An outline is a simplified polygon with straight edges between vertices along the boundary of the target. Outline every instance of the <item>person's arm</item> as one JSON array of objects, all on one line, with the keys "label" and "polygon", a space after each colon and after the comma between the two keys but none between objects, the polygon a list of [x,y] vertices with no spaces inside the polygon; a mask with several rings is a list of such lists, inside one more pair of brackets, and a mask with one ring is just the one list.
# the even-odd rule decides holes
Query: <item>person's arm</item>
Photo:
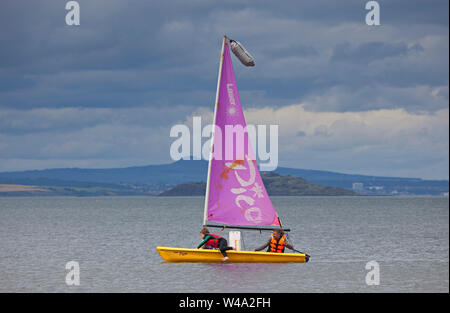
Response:
[{"label": "person's arm", "polygon": [[286,242],[286,247],[291,250],[294,250],[294,248],[291,244],[287,243]]},{"label": "person's arm", "polygon": [[262,250],[267,247],[270,243],[270,240],[268,241],[262,246],[255,249],[254,250],[254,251],[258,251]]},{"label": "person's arm", "polygon": [[201,248],[210,238],[212,236],[206,235],[208,236],[205,236],[204,240],[198,245],[197,249]]}]

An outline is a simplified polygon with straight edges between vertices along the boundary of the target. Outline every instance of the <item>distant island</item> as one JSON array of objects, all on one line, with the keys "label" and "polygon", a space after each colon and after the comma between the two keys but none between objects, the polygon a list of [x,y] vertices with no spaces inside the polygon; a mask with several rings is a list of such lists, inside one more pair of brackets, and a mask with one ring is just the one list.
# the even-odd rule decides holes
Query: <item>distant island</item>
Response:
[{"label": "distant island", "polygon": [[[313,184],[303,178],[290,176],[282,176],[276,173],[262,173],[261,176],[267,191],[270,196],[354,196],[358,194],[352,191],[340,188],[318,185],[320,184]],[[206,182],[189,182],[187,183],[180,184],[169,190],[163,192],[158,196],[201,196],[205,195],[206,186]]]},{"label": "distant island", "polygon": [[[15,196],[147,196],[156,196],[179,185],[183,188],[192,188],[192,195],[197,190],[203,190],[195,182],[205,181],[207,174],[208,162],[203,160],[181,160],[168,164],[137,166],[122,168],[91,169],[75,168],[67,168],[5,172],[0,172],[0,197]],[[363,195],[425,195],[448,196],[449,188],[449,180],[426,180],[418,178],[389,177],[339,173],[335,172],[282,167],[278,167],[275,174],[264,174],[264,182],[270,194],[275,195],[316,195],[321,194],[334,195],[341,195],[345,192],[355,193]],[[189,183],[193,186],[184,186]],[[205,195],[202,191],[199,195]]]}]

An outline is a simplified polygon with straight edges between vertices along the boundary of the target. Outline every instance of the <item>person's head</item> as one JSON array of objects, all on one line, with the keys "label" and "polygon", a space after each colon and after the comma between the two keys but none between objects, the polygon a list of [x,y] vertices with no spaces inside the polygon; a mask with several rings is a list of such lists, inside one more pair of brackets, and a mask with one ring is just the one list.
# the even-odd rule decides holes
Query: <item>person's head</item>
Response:
[{"label": "person's head", "polygon": [[281,229],[274,229],[273,234],[274,238],[277,240],[281,238],[284,234],[284,231]]},{"label": "person's head", "polygon": [[210,233],[207,227],[205,226],[204,225],[200,232],[200,235],[202,239],[208,234]]}]

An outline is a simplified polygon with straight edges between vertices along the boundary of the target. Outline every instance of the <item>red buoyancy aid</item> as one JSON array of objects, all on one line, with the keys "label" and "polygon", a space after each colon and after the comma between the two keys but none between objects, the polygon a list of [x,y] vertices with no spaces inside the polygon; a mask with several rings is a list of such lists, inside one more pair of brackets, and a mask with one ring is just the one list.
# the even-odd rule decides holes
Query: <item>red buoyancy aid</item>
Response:
[{"label": "red buoyancy aid", "polygon": [[285,235],[282,236],[278,241],[274,238],[273,234],[271,234],[270,241],[270,245],[268,251],[269,252],[283,253],[285,249],[285,247],[287,243],[287,239]]},{"label": "red buoyancy aid", "polygon": [[205,235],[208,236],[214,237],[212,238],[211,238],[205,243],[205,247],[208,248],[219,248],[219,240],[224,237],[222,237],[214,234],[209,233]]}]

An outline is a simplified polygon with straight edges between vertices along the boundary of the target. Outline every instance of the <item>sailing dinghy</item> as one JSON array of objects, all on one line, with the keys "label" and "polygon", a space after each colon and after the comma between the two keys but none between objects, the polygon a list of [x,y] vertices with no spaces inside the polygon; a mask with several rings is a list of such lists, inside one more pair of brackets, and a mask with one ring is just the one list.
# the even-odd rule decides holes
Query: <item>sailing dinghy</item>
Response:
[{"label": "sailing dinghy", "polygon": [[[229,39],[224,35],[222,46],[214,115],[214,128],[211,138],[211,146],[205,200],[203,226],[238,229],[269,230],[282,228],[280,220],[267,193],[255,160],[247,131],[241,139],[236,138],[236,143],[242,146],[240,158],[236,147],[236,157],[227,158],[225,152],[233,146],[223,138],[226,127],[241,127],[245,129],[246,123],[239,97],[230,54]],[[240,244],[231,240],[228,242],[237,249],[228,251],[229,262],[250,263],[265,263],[308,262],[309,256],[305,253],[281,253],[246,251],[240,251]],[[164,247],[160,246],[156,248],[162,258],[169,262],[221,262],[223,257],[219,250],[205,249],[193,249]],[[253,66],[253,61],[244,48],[236,49],[235,45],[240,43],[231,41],[233,51],[242,51],[247,54],[243,56],[236,55],[244,65]]]}]

